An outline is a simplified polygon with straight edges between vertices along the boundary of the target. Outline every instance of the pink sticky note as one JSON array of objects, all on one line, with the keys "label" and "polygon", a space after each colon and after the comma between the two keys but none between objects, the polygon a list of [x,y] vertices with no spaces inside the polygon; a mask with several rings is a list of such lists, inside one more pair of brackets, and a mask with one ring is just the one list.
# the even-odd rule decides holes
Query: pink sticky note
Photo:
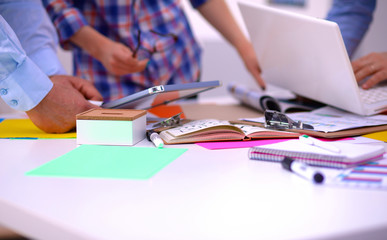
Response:
[{"label": "pink sticky note", "polygon": [[235,141],[217,142],[213,142],[195,143],[198,145],[207,149],[213,150],[220,149],[242,148],[248,148],[250,147],[263,145],[276,143],[289,140],[291,139],[262,139],[262,140],[242,141]]}]

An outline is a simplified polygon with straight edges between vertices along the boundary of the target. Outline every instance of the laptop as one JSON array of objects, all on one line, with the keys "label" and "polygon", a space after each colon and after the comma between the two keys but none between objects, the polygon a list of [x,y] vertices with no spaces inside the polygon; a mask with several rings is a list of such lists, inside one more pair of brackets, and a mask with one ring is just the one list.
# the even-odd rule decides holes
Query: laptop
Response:
[{"label": "laptop", "polygon": [[[372,115],[387,110],[387,86],[386,81],[369,90],[363,90],[358,86],[352,68],[338,25],[333,22],[303,15],[250,2],[239,2],[238,5],[262,69],[262,76],[266,82],[289,90],[299,95],[351,112],[362,115]],[[375,97],[379,95],[373,91],[378,91],[382,95],[381,99],[365,102],[360,95],[367,94]]]}]

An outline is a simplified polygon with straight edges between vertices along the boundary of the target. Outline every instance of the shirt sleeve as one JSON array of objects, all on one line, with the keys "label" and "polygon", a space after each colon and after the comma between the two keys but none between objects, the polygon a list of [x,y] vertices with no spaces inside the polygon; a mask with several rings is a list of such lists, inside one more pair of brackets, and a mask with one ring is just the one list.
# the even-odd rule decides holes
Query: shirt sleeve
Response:
[{"label": "shirt sleeve", "polygon": [[190,0],[191,4],[194,8],[197,8],[209,0]]},{"label": "shirt sleeve", "polygon": [[27,57],[18,40],[14,32],[6,22],[2,16],[0,16],[0,95],[5,102],[11,107],[17,110],[24,111],[32,110],[48,93],[52,89],[53,84],[47,76],[40,69],[34,62]]},{"label": "shirt sleeve", "polygon": [[2,1],[0,4],[0,14],[10,26],[16,35],[28,57],[48,76],[62,74],[67,74],[57,56],[58,39],[56,31],[41,2],[36,0],[32,1],[18,0],[13,0],[11,1]]},{"label": "shirt sleeve", "polygon": [[56,28],[59,35],[59,42],[63,48],[69,50],[75,46],[68,40],[82,27],[88,25],[87,21],[79,10],[67,1],[63,0],[43,0],[43,5],[44,5],[49,16],[54,24],[55,28]]},{"label": "shirt sleeve", "polygon": [[373,19],[373,13],[376,7],[376,0],[334,0],[331,8],[326,18],[328,20],[336,22],[339,25],[348,54],[351,57],[357,48],[363,38],[369,27]]}]

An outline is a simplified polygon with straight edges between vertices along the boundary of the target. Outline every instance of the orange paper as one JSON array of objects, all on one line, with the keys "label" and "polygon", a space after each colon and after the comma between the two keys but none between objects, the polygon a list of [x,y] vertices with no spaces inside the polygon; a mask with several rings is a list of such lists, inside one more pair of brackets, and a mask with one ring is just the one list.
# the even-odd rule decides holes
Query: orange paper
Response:
[{"label": "orange paper", "polygon": [[182,118],[186,118],[180,105],[162,105],[155,107],[148,110],[148,112],[149,112],[161,118],[168,118],[175,115],[179,113],[183,113],[179,116]]}]

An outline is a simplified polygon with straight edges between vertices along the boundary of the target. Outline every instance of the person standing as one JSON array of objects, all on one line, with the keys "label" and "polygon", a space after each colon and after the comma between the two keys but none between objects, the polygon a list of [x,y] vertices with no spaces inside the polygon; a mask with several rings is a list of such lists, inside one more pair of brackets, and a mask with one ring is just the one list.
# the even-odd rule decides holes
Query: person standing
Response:
[{"label": "person standing", "polygon": [[[103,95],[105,101],[115,100],[138,91],[157,85],[200,81],[201,49],[194,37],[184,12],[178,0],[134,0],[130,1],[116,0],[90,1],[42,0],[59,34],[60,42],[63,49],[72,49],[74,58],[75,75],[90,80]],[[260,67],[251,44],[241,31],[232,16],[224,0],[191,0],[191,5],[234,46],[243,60],[247,68],[260,86],[264,88],[265,84],[260,75]]]}]

